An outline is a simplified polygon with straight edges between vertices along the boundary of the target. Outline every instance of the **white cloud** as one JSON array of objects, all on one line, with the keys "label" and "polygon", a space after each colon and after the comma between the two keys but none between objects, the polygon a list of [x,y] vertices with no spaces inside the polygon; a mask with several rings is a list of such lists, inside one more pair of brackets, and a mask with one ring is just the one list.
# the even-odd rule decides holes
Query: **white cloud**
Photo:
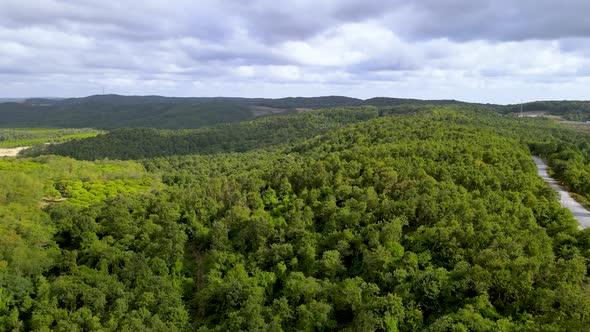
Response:
[{"label": "white cloud", "polygon": [[[544,90],[546,97],[585,99],[590,69],[590,26],[582,9],[587,7],[582,1],[567,0],[571,6],[562,12],[553,12],[555,5],[544,0],[536,2],[485,1],[477,5],[460,0],[445,2],[445,6],[434,0],[416,2],[367,0],[323,1],[300,0],[280,6],[270,1],[201,1],[177,0],[172,3],[155,0],[137,2],[74,0],[0,0],[0,80],[3,98],[39,95],[76,96],[97,93],[103,85],[107,91],[125,94],[278,96],[299,95],[342,94],[360,97],[384,96],[430,98],[452,98],[488,101],[518,101],[516,95],[538,96]],[[563,26],[553,28],[543,24],[561,21]],[[536,15],[523,14],[518,20],[510,19],[527,10]]]}]

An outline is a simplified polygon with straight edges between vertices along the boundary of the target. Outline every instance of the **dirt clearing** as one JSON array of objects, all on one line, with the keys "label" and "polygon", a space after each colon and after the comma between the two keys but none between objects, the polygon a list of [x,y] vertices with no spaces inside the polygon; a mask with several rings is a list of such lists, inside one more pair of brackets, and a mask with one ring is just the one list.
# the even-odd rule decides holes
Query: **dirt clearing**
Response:
[{"label": "dirt clearing", "polygon": [[28,148],[30,147],[17,147],[15,148],[0,148],[0,157],[13,157],[17,156],[18,153],[23,150]]}]

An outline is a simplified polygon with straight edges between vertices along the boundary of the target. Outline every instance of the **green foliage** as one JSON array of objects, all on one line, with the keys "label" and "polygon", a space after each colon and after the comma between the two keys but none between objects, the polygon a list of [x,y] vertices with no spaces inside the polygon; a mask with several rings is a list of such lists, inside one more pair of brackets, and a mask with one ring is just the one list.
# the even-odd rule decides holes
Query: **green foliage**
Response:
[{"label": "green foliage", "polygon": [[[538,101],[534,102],[526,103],[522,105],[522,110],[525,112],[544,112],[548,114],[561,116],[567,120],[574,121],[586,121],[590,120],[590,102],[586,101]],[[520,112],[521,108],[520,104],[516,105],[496,106],[494,108],[504,113],[515,113]]]},{"label": "green foliage", "polygon": [[73,141],[48,147],[40,153],[70,156],[78,159],[93,160],[106,158],[115,159],[137,159],[163,156],[200,153],[205,154],[224,152],[242,152],[257,148],[267,147],[279,144],[290,144],[353,123],[367,120],[378,116],[378,109],[371,107],[326,110],[295,115],[289,115],[277,117],[269,117],[247,122],[228,124],[194,130],[166,131],[145,128],[125,129],[116,129],[105,135],[101,135],[90,139]]},{"label": "green foliage", "polygon": [[84,128],[79,129],[0,129],[0,147],[4,148],[8,148],[26,146],[30,146],[38,144],[53,143],[58,143],[76,139],[81,139],[93,137],[103,132]]},{"label": "green foliage", "polygon": [[[193,311],[201,330],[255,329],[310,330],[452,330],[544,330],[559,329],[582,330],[589,318],[579,314],[590,302],[589,294],[581,280],[587,280],[584,259],[574,252],[588,246],[580,243],[575,221],[559,207],[545,183],[538,177],[523,137],[550,132],[552,124],[534,121],[521,123],[492,114],[438,108],[427,114],[375,119],[288,147],[286,152],[262,152],[202,157],[180,157],[144,161],[147,169],[163,171],[164,181],[178,192],[191,192],[191,196],[183,196],[186,213],[195,280]],[[567,301],[581,301],[578,306],[562,307],[556,295],[564,281],[578,290]],[[565,271],[577,271],[566,278]]]},{"label": "green foliage", "polygon": [[[81,161],[55,156],[0,160],[0,175],[9,188],[0,191],[0,330],[249,331],[416,331],[584,331],[590,324],[590,297],[588,273],[590,230],[580,231],[573,216],[559,206],[554,192],[539,178],[529,152],[546,149],[568,163],[585,162],[583,137],[543,120],[514,119],[482,108],[452,105],[325,110],[180,133],[146,129],[115,132],[89,140],[97,150],[101,138],[108,137],[101,152],[123,153],[113,139],[115,133],[130,143],[135,137],[141,156],[166,155],[148,151],[150,144],[192,136],[197,145],[182,152],[202,155],[171,156],[134,161]],[[69,199],[39,208],[39,199],[50,195]],[[549,149],[566,141],[576,146],[553,151]]]},{"label": "green foliage", "polygon": [[[287,98],[275,99],[253,98],[176,98],[156,96],[138,96],[96,95],[83,98],[60,99],[29,99],[21,103],[11,102],[0,103],[0,127],[30,127],[91,128],[110,129],[125,127],[133,128],[144,127],[174,129],[203,127],[218,124],[251,120],[261,115],[276,114],[288,114],[304,110],[334,107],[363,106],[374,106],[381,107],[408,104],[454,104],[459,102],[451,100],[427,100],[384,98],[376,98],[365,100],[347,97],[333,96],[306,98]],[[256,113],[262,109],[262,114]]]},{"label": "green foliage", "polygon": [[573,132],[558,138],[554,137],[550,137],[543,140],[538,140],[530,144],[532,151],[536,154],[544,157],[548,162],[555,177],[562,181],[568,189],[576,194],[575,197],[588,207],[590,199],[590,134],[581,132]]},{"label": "green foliage", "polygon": [[231,99],[225,100],[217,100],[213,98],[193,99],[154,97],[92,96],[87,98],[56,100],[29,100],[24,103],[0,103],[0,127],[37,127],[84,128],[88,127],[104,129],[111,129],[121,127],[195,128],[213,124],[246,120],[254,117],[248,105],[244,105]]}]

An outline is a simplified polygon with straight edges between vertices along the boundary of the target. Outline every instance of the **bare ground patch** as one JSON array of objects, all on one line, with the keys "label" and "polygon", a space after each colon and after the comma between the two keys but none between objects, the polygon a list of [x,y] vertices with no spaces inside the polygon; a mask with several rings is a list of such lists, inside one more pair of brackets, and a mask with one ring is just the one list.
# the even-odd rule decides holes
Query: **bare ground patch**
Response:
[{"label": "bare ground patch", "polygon": [[18,153],[23,150],[28,148],[30,147],[17,147],[15,148],[0,148],[0,157],[13,157],[17,156]]}]

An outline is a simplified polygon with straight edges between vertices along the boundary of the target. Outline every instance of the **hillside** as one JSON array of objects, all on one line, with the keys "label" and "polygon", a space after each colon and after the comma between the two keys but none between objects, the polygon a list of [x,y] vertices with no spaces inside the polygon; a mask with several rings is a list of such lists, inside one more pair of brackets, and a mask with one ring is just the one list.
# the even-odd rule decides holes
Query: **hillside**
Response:
[{"label": "hillside", "polygon": [[[276,117],[211,129],[220,133],[215,142],[193,139],[198,154],[147,158],[140,161],[83,161],[57,156],[0,160],[0,291],[0,328],[25,330],[284,331],[583,331],[590,323],[590,297],[588,267],[590,256],[590,230],[580,231],[571,214],[560,206],[556,195],[538,175],[530,155],[532,149],[548,156],[570,173],[586,164],[588,134],[572,132],[544,119],[518,119],[473,106],[436,106],[394,107],[386,111],[370,107],[312,111],[286,117]],[[136,140],[135,149],[150,147],[152,138],[160,143],[176,135],[194,137],[195,133],[144,130],[116,132],[104,146],[94,145],[103,154],[120,149],[114,138]],[[247,142],[246,137],[256,142],[268,138],[262,146],[246,142],[237,152],[223,153],[230,141]],[[106,135],[82,140],[94,144],[110,136]]]},{"label": "hillside", "polygon": [[298,109],[316,109],[320,108],[371,105],[381,107],[405,104],[449,104],[458,102],[447,100],[427,100],[384,98],[376,98],[365,100],[335,96],[304,98],[287,98],[275,99],[253,98],[184,98],[153,96],[96,95],[83,98],[59,99],[31,99],[18,103],[0,103],[0,127],[8,128],[25,127],[78,128],[110,129],[128,127],[134,128],[143,127],[173,129],[196,128],[217,124],[252,120],[259,116],[294,113]]},{"label": "hillside", "polygon": [[[231,123],[196,129],[176,130],[161,130],[153,128],[122,128],[113,130],[106,134],[89,139],[70,141],[59,145],[40,146],[26,153],[29,157],[41,154],[51,154],[69,156],[77,159],[92,160],[107,158],[123,160],[149,158],[176,155],[199,154],[209,154],[227,152],[243,152],[258,148],[266,148],[278,145],[287,145],[349,125],[377,117],[428,112],[439,106],[433,105],[403,105],[388,107],[360,106],[352,107],[324,109],[274,117],[269,117],[243,122]],[[472,108],[479,112],[489,112],[483,108]]]},{"label": "hillside", "polygon": [[38,147],[39,151],[29,151],[27,155],[50,154],[69,156],[78,159],[91,160],[107,158],[112,159],[139,159],[175,155],[198,154],[207,154],[225,152],[243,152],[257,148],[270,147],[274,145],[288,144],[321,134],[340,128],[349,124],[362,121],[379,116],[379,111],[373,107],[321,110],[299,114],[263,118],[251,121],[218,125],[204,128],[187,130],[160,130],[152,128],[128,128],[116,129],[106,134],[97,136],[93,139],[75,140],[61,144]]},{"label": "hillside", "polygon": [[[529,112],[543,113],[550,115],[560,116],[564,119],[572,121],[586,121],[590,120],[590,101],[536,101],[522,104],[522,112]],[[521,104],[515,104],[517,105],[494,106],[494,108],[503,113],[517,113],[521,111]]]},{"label": "hillside", "polygon": [[0,147],[5,148],[12,148],[53,143],[59,143],[75,139],[79,139],[93,137],[103,132],[87,128],[63,129],[41,128],[24,128],[6,129],[0,128]]},{"label": "hillside", "polygon": [[197,102],[189,100],[178,101],[166,98],[153,100],[149,98],[120,97],[112,98],[94,96],[80,99],[50,100],[33,100],[22,103],[6,103],[0,104],[0,127],[12,128],[21,127],[84,128],[112,129],[122,127],[192,128],[196,128],[213,124],[246,120],[254,117],[249,106],[230,100],[204,100]]},{"label": "hillside", "polygon": [[[340,107],[374,106],[380,108],[404,105],[469,105],[492,109],[500,113],[520,113],[520,105],[502,105],[467,103],[454,100],[427,100],[377,97],[364,100],[355,98],[336,96],[314,97],[292,97],[275,99],[261,98],[201,97],[128,96],[112,95],[96,95],[82,98],[56,99],[34,98],[16,102],[0,101],[0,128],[28,128],[33,127],[56,128],[95,128],[100,129],[133,128],[191,129],[220,124],[252,120],[262,116],[291,114],[305,110]],[[547,114],[560,116],[567,120],[584,121],[590,120],[590,101],[537,101],[523,104],[523,112],[543,112]]]}]

